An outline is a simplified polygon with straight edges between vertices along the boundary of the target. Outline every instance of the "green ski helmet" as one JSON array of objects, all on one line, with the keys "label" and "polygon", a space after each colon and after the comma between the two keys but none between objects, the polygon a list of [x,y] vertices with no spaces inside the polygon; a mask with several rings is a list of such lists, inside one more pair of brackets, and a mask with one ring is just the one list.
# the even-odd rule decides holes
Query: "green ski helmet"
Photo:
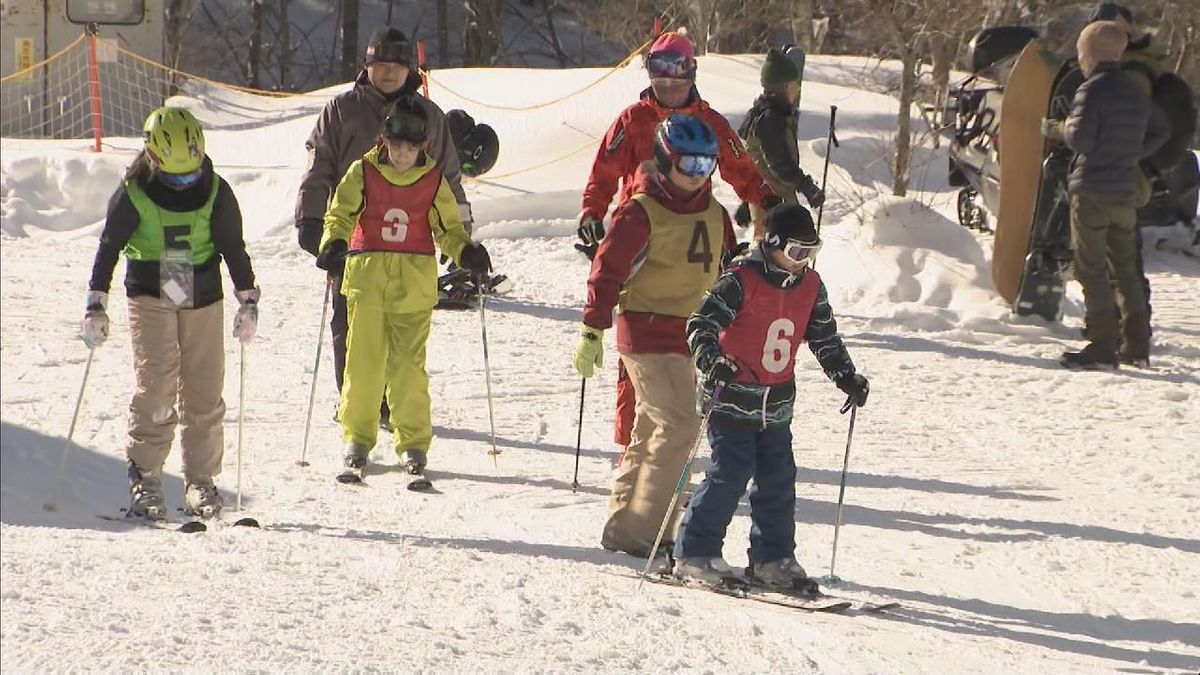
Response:
[{"label": "green ski helmet", "polygon": [[205,142],[201,125],[189,111],[175,107],[162,107],[153,111],[147,118],[143,127],[145,148],[156,169],[167,174],[189,174],[198,171],[202,166],[205,155]]}]

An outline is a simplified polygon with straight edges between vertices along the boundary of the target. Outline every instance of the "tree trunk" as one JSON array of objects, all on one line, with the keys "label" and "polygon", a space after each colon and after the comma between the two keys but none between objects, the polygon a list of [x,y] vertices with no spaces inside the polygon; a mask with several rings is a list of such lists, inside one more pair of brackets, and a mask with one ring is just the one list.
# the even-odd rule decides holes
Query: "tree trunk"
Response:
[{"label": "tree trunk", "polygon": [[280,17],[279,22],[280,38],[280,89],[284,91],[291,91],[290,76],[292,52],[291,47],[291,29],[289,15],[289,0],[280,0]]},{"label": "tree trunk", "polygon": [[[957,51],[957,42],[948,36],[942,35],[937,35],[930,38],[929,42],[932,65],[932,75],[934,87],[934,107],[933,120],[936,127],[940,127],[943,123],[944,112],[948,101],[950,72],[954,57]],[[940,146],[940,134],[935,133],[933,137],[935,149]]]},{"label": "tree trunk", "polygon": [[553,9],[558,3],[553,0],[543,0],[543,7],[548,33],[560,68],[566,68],[568,64],[568,58],[560,43],[555,26],[553,14]]},{"label": "tree trunk", "polygon": [[359,69],[360,59],[358,43],[359,9],[360,0],[342,0],[341,7],[340,37],[342,46],[341,53],[342,77],[347,80],[355,77]]},{"label": "tree trunk", "polygon": [[251,24],[249,38],[249,49],[247,71],[247,81],[249,86],[253,88],[260,88],[260,77],[263,17],[264,10],[263,3],[251,0]]},{"label": "tree trunk", "polygon": [[438,66],[446,69],[449,65],[449,36],[447,0],[436,0],[436,27],[438,39]]},{"label": "tree trunk", "polygon": [[806,54],[813,52],[813,0],[798,0],[794,5],[790,22],[794,43],[802,48]]},{"label": "tree trunk", "polygon": [[909,166],[911,154],[911,107],[915,99],[917,79],[916,74],[919,61],[915,47],[905,46],[902,55],[902,68],[901,89],[899,97],[899,109],[897,119],[897,130],[895,138],[895,153],[893,169],[893,195],[903,197],[907,195]]},{"label": "tree trunk", "polygon": [[167,62],[173,68],[178,68],[183,38],[190,16],[190,0],[168,0],[165,9],[165,33]]},{"label": "tree trunk", "polygon": [[466,18],[464,29],[465,65],[493,66],[500,51],[500,20],[504,6],[504,0],[465,0]]}]

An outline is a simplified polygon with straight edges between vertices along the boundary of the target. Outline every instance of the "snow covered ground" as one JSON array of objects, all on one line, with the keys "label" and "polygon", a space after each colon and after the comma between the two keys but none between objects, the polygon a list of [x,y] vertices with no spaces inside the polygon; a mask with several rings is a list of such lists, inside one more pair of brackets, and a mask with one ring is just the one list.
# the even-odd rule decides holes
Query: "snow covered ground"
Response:
[{"label": "snow covered ground", "polygon": [[[423,671],[943,673],[1197,672],[1200,660],[1200,316],[1196,303],[1200,262],[1173,252],[1149,252],[1157,344],[1153,370],[1069,373],[1054,362],[1064,347],[1079,345],[1080,305],[1075,288],[1062,326],[1011,316],[990,285],[988,242],[955,225],[943,154],[921,148],[915,173],[925,189],[906,199],[890,198],[884,152],[896,102],[863,86],[853,61],[812,57],[800,128],[805,168],[819,174],[829,105],[837,104],[841,146],[832,157],[821,269],[853,357],[872,382],[872,397],[857,419],[837,569],[847,596],[895,598],[904,609],[882,616],[812,615],[688,590],[635,584],[638,561],[598,547],[612,461],[613,344],[606,367],[587,389],[579,491],[571,491],[580,384],[570,365],[585,289],[586,263],[570,248],[579,198],[595,146],[587,145],[640,90],[645,76],[633,66],[573,99],[531,112],[467,109],[499,130],[504,150],[491,176],[468,185],[484,241],[516,290],[488,305],[487,320],[500,459],[492,462],[478,313],[437,312],[428,354],[436,434],[430,470],[437,494],[405,493],[385,441],[373,455],[381,466],[361,490],[332,481],[340,449],[328,341],[322,355],[308,468],[297,467],[321,308],[323,278],[294,243],[291,216],[306,136],[320,101],[260,103],[262,121],[228,120],[220,93],[200,101],[214,160],[238,193],[264,298],[258,338],[247,349],[242,506],[264,529],[218,527],[203,535],[183,535],[103,520],[127,502],[122,449],[132,378],[125,304],[113,297],[113,338],[95,356],[56,512],[46,512],[87,353],[75,336],[104,206],[132,152],[86,153],[84,142],[2,142],[0,410],[0,653],[5,671]],[[836,412],[842,397],[807,357],[798,365],[798,556],[813,574],[827,573],[847,419]],[[595,80],[603,71],[459,70],[436,73],[445,86],[511,107],[556,98]],[[707,56],[700,62],[700,91],[737,125],[757,90],[758,58]],[[231,504],[236,480],[239,352],[228,340],[225,490]],[[726,558],[744,564],[748,517],[743,505],[727,539]],[[169,461],[168,499],[182,502],[177,450]],[[435,84],[431,95],[445,108],[464,105]],[[717,195],[732,208],[734,193],[720,182]]]}]

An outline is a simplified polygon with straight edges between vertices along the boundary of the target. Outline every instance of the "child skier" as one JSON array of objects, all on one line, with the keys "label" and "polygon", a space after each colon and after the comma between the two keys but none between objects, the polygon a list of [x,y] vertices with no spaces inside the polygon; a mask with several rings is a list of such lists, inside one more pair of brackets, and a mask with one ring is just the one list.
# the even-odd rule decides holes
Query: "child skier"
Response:
[{"label": "child skier", "polygon": [[359,482],[377,437],[380,400],[386,390],[395,449],[410,477],[410,489],[429,488],[423,473],[432,436],[431,407],[425,363],[432,313],[437,301],[437,263],[435,245],[469,271],[477,283],[486,283],[491,266],[487,250],[467,236],[450,185],[426,150],[429,137],[427,110],[411,95],[398,98],[388,110],[377,145],[352,164],[338,186],[325,217],[317,265],[342,278],[341,292],[347,300],[348,322],[346,369],[339,409],[345,452],[341,482]]},{"label": "child skier", "polygon": [[131,165],[122,184],[110,199],[107,217],[93,265],[82,329],[83,340],[91,350],[101,346],[108,336],[107,298],[115,265],[122,249],[127,259],[125,283],[137,386],[130,403],[127,452],[131,499],[129,514],[159,520],[166,515],[161,476],[177,423],[181,424],[186,513],[208,518],[219,512],[223,503],[212,479],[221,472],[223,454],[224,380],[223,310],[220,261],[226,261],[239,303],[232,334],[245,344],[255,335],[259,291],[244,243],[240,207],[229,185],[215,172],[206,152],[201,124],[185,109],[166,107],[151,112],[144,125],[144,148]]},{"label": "child skier", "polygon": [[639,184],[631,198],[615,210],[610,234],[601,241],[591,269],[581,337],[573,361],[579,375],[590,378],[603,359],[603,331],[613,325],[613,307],[618,309],[616,324],[618,352],[636,393],[636,413],[632,441],[612,487],[609,516],[602,533],[602,547],[641,557],[647,556],[670,503],[673,489],[698,433],[700,420],[696,413],[695,376],[685,340],[685,323],[717,276],[723,252],[733,248],[735,240],[728,214],[712,195],[710,177],[717,164],[719,145],[717,133],[696,115],[673,114],[657,126],[653,143],[655,160],[639,170]]},{"label": "child skier", "polygon": [[865,405],[869,390],[868,380],[856,371],[838,333],[824,284],[810,265],[821,245],[808,210],[792,203],[773,208],[766,220],[766,238],[722,275],[687,323],[687,339],[697,368],[703,373],[702,388],[705,405],[712,407],[707,430],[713,458],[703,482],[696,490],[681,523],[675,550],[679,578],[713,585],[734,574],[722,556],[724,534],[750,478],[755,481],[749,495],[752,523],[747,574],[753,583],[811,592],[815,587],[794,557],[795,466],[791,446],[791,425],[795,397],[794,368],[796,351],[805,340],[825,372],[856,406]]}]

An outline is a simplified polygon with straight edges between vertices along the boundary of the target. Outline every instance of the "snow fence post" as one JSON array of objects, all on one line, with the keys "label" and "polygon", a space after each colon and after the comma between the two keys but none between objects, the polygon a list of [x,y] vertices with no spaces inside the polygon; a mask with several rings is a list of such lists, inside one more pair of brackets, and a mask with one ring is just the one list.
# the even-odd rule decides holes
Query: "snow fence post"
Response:
[{"label": "snow fence post", "polygon": [[93,152],[101,152],[102,124],[101,94],[96,44],[97,40],[98,26],[94,22],[86,25],[88,69],[89,74],[91,116],[94,141]]}]

